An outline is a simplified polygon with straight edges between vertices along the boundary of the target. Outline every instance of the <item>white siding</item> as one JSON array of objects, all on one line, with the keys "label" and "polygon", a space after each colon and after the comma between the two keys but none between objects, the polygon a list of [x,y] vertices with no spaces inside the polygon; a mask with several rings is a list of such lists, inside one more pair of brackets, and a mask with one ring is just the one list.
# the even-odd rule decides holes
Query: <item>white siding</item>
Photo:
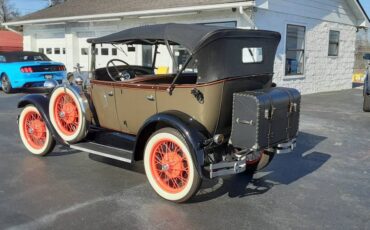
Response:
[{"label": "white siding", "polygon": [[348,3],[354,0],[256,0],[256,4],[262,8],[267,9],[272,12],[281,13],[287,15],[293,15],[303,17],[309,19],[316,19],[325,21],[341,23],[354,26],[358,24],[358,20],[355,15],[354,10],[350,7]]},{"label": "white siding", "polygon": [[[356,33],[356,28],[348,24],[351,20],[351,12],[345,13],[348,9],[343,1],[336,0],[316,1],[290,0],[272,0],[270,1],[264,1],[264,8],[268,7],[270,10],[259,9],[255,17],[256,25],[258,29],[263,29],[272,30],[280,32],[282,36],[282,40],[278,48],[275,64],[275,71],[274,80],[279,86],[293,87],[298,89],[304,94],[327,91],[347,89],[352,87],[352,76],[354,64],[354,57]],[[285,60],[286,30],[287,24],[306,26],[305,60],[305,71],[303,75],[291,76],[285,76]],[[328,57],[329,33],[330,29],[340,31],[340,44],[338,57]],[[320,16],[312,12],[317,8],[322,8],[321,12],[327,12],[330,17],[323,16],[323,19],[316,18]],[[333,12],[341,12],[338,17],[334,17]],[[276,5],[277,1],[286,7]],[[335,6],[336,1],[338,4],[336,9]],[[328,22],[327,18],[332,18]]]}]

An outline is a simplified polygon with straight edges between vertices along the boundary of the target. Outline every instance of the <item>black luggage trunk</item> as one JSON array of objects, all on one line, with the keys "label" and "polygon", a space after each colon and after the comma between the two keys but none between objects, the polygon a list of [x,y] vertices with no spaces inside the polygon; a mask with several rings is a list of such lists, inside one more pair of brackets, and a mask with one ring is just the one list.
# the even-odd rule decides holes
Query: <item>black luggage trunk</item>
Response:
[{"label": "black luggage trunk", "polygon": [[233,146],[244,149],[253,149],[258,150],[266,148],[275,147],[277,144],[286,142],[296,137],[299,127],[300,106],[301,96],[299,92],[295,89],[278,87],[259,91],[243,92],[234,94],[233,117],[231,139]]}]

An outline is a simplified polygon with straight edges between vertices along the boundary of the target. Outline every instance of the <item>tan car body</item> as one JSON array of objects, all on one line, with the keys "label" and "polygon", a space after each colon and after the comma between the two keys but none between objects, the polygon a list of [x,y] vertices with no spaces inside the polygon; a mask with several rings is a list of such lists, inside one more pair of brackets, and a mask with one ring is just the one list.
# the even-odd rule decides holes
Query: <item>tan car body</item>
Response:
[{"label": "tan car body", "polygon": [[[168,93],[167,89],[170,85],[152,83],[157,80],[172,79],[171,76],[143,76],[124,82],[111,82],[95,80],[91,81],[90,91],[99,121],[100,126],[107,129],[137,135],[139,130],[148,118],[158,113],[175,110],[186,114],[203,125],[210,134],[214,134],[218,132],[223,133],[227,132],[231,126],[231,122],[233,93],[248,90],[253,90],[253,84],[247,83],[248,79],[244,78],[237,79],[224,80],[203,84],[178,84],[172,94]],[[204,101],[199,101],[192,93],[193,88],[199,90],[204,97]]]}]

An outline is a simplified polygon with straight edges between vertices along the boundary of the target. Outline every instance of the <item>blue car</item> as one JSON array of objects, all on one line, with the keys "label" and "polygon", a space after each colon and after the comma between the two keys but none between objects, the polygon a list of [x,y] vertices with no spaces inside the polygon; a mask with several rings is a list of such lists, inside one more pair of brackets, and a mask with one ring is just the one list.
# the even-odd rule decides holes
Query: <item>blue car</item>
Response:
[{"label": "blue car", "polygon": [[5,93],[11,93],[21,89],[36,87],[42,87],[44,83],[47,79],[53,79],[61,83],[67,74],[66,69],[63,63],[55,62],[51,61],[47,56],[41,53],[33,52],[4,52],[0,54],[0,78],[1,76],[0,86]]}]

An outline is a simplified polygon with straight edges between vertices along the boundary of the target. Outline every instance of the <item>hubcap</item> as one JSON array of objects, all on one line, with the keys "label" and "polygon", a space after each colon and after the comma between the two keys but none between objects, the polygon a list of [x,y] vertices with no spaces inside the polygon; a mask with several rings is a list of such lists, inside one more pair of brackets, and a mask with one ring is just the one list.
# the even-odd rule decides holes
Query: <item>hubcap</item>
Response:
[{"label": "hubcap", "polygon": [[150,162],[151,166],[151,170],[154,177],[157,183],[161,188],[167,192],[172,193],[177,193],[182,191],[186,186],[188,182],[189,178],[189,171],[188,160],[186,156],[183,151],[177,143],[171,140],[161,140],[155,144],[151,152]]},{"label": "hubcap", "polygon": [[46,126],[43,120],[39,114],[33,111],[26,113],[23,123],[23,125],[24,135],[27,141],[30,146],[36,149],[40,149],[45,145],[46,141],[47,131]]},{"label": "hubcap", "polygon": [[75,102],[72,97],[68,94],[66,93],[62,93],[56,98],[54,108],[55,120],[60,131],[65,135],[70,136],[74,134],[75,134],[79,124],[79,113],[78,108]]}]

